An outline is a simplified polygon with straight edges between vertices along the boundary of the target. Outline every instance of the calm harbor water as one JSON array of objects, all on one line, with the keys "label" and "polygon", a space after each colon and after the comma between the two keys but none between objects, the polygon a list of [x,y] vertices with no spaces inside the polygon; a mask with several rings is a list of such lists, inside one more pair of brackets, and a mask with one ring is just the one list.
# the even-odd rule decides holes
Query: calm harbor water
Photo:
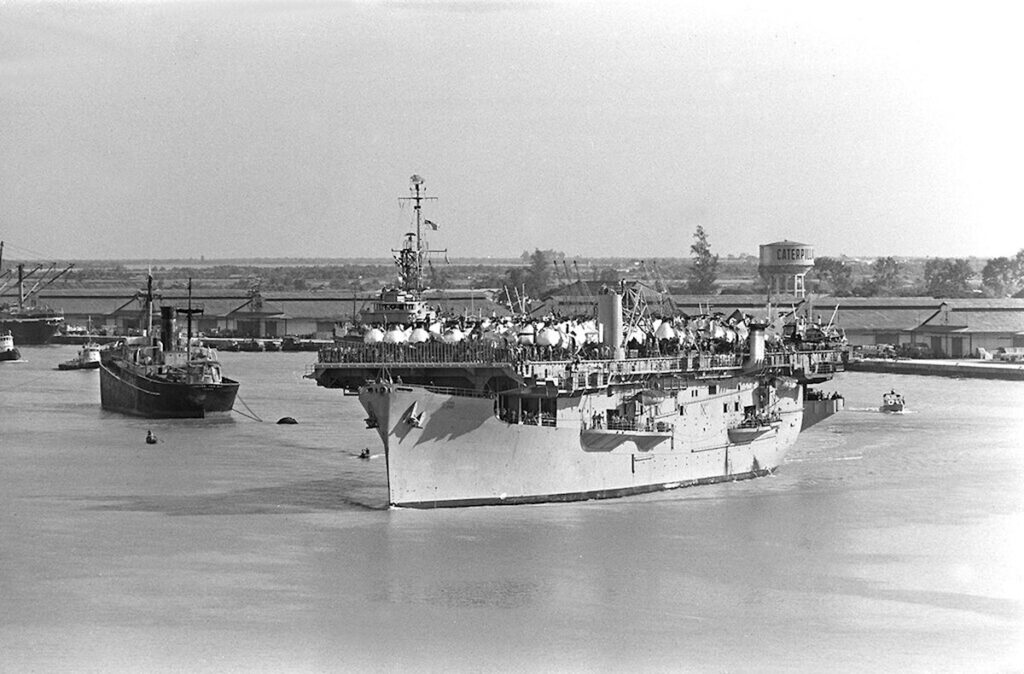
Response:
[{"label": "calm harbor water", "polygon": [[[1024,655],[1024,383],[846,373],[824,388],[845,393],[848,411],[804,433],[787,461],[774,477],[615,500],[570,504],[421,511],[387,510],[383,458],[356,459],[363,446],[381,452],[355,400],[301,378],[315,353],[222,353],[225,371],[241,380],[240,398],[264,423],[239,415],[202,421],[146,421],[100,411],[97,371],[55,371],[75,347],[22,347],[24,363],[0,363],[0,668],[6,671],[837,671],[1020,671]],[[906,395],[909,411],[895,416],[877,412],[882,392],[892,388]],[[149,428],[161,439],[156,446],[142,442]],[[281,416],[296,417],[298,425],[274,425]]]}]

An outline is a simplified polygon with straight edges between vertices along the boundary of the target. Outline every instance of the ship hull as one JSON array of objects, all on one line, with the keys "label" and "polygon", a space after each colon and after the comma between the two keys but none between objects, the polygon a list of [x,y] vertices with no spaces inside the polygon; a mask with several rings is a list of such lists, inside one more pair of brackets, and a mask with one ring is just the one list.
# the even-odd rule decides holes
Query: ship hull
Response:
[{"label": "ship hull", "polygon": [[842,397],[836,396],[834,397],[812,400],[805,400],[804,405],[804,413],[802,423],[802,431],[830,417],[844,409],[845,401]]},{"label": "ship hull", "polygon": [[100,388],[102,409],[147,418],[203,418],[210,414],[230,412],[233,407],[239,385],[236,381],[224,378],[221,383],[214,384],[173,382],[140,375],[119,365],[116,359],[100,364]]},{"label": "ship hull", "polygon": [[10,331],[15,343],[22,346],[29,345],[42,345],[50,343],[58,332],[63,319],[56,316],[38,316],[40,317],[24,316],[13,317],[9,316],[0,316],[0,334]]},{"label": "ship hull", "polygon": [[451,396],[422,387],[378,382],[361,388],[359,399],[376,424],[385,447],[390,505],[401,507],[423,508],[517,504],[601,499],[764,476],[779,466],[801,430],[803,413],[802,388],[795,386],[779,395],[780,422],[768,432],[737,442],[730,441],[728,427],[736,421],[732,411],[750,400],[754,386],[737,386],[733,392],[688,404],[679,420],[666,433],[585,429],[587,414],[605,396],[603,392],[560,401],[556,426],[509,424],[499,418],[491,398]]},{"label": "ship hull", "polygon": [[58,364],[58,370],[64,370],[98,369],[101,366],[99,361],[76,361],[67,361]]}]

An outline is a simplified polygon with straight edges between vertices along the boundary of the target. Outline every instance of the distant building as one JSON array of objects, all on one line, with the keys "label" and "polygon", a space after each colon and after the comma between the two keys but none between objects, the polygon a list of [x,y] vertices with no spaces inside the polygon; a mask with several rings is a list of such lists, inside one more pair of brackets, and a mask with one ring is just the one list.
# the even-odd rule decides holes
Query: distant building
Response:
[{"label": "distant building", "polygon": [[992,305],[962,304],[955,306],[943,301],[937,310],[927,319],[910,331],[912,343],[926,343],[937,357],[961,358],[977,355],[979,348],[993,353],[1001,348],[1024,347],[1024,307],[1007,307],[1005,301],[997,300]]},{"label": "distant building", "polygon": [[[778,298],[773,304],[775,311],[810,310],[812,316],[842,328],[852,345],[924,343],[937,352],[951,357],[976,355],[979,347],[992,352],[1001,347],[1024,346],[1024,298],[973,298],[942,300],[923,297],[874,298],[817,296],[804,298]],[[317,292],[268,292],[257,301],[245,290],[200,290],[193,294],[193,303],[205,311],[196,317],[195,331],[210,335],[280,338],[286,335],[331,338],[343,324],[355,322],[369,295],[341,295]],[[63,311],[68,324],[120,334],[139,331],[144,325],[141,302],[135,288],[60,290],[49,291],[40,299],[50,306]],[[653,313],[669,313],[668,305],[689,315],[738,311],[756,316],[765,315],[766,301],[764,295],[667,295],[641,282],[627,282],[623,286]],[[505,298],[492,290],[458,290],[428,292],[427,302],[445,310],[467,316],[503,316],[509,313]],[[535,306],[535,316],[555,312],[564,316],[593,313],[602,282],[577,281],[551,292],[541,306]],[[158,298],[156,303],[184,307],[187,301],[185,290],[175,289]]]}]

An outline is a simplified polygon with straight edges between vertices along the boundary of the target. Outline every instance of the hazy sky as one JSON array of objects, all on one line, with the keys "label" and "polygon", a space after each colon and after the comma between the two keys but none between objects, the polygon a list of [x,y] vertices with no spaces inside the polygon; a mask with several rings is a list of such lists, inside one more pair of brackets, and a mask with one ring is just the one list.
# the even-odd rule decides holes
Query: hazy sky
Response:
[{"label": "hazy sky", "polygon": [[507,256],[535,248],[560,250],[572,256],[688,256],[695,226],[704,225],[715,253],[756,253],[758,244],[788,238],[814,245],[818,255],[998,256],[1024,249],[1020,199],[1023,149],[1019,17],[999,4],[870,3],[747,3],[407,2],[0,2],[0,237],[8,241],[7,257],[31,252],[49,258],[98,258],[384,256],[408,228],[409,212],[398,207],[412,173],[422,174],[435,201],[426,213],[441,226],[430,242],[456,256]]}]

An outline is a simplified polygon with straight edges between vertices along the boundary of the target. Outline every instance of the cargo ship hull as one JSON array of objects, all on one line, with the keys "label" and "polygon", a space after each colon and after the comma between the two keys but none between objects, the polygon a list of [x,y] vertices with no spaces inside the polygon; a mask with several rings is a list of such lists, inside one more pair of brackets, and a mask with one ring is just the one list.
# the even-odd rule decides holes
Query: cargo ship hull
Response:
[{"label": "cargo ship hull", "polygon": [[23,346],[30,345],[42,345],[50,343],[58,333],[63,322],[63,317],[55,315],[36,316],[26,315],[0,315],[0,333],[10,332],[14,339],[16,344]]},{"label": "cargo ship hull", "polygon": [[[389,500],[392,506],[419,508],[536,503],[610,498],[696,485],[766,476],[781,464],[803,427],[804,404],[800,385],[770,390],[777,414],[773,423],[747,433],[737,425],[743,413],[767,388],[753,380],[724,385],[687,387],[661,403],[671,414],[658,417],[667,420],[643,430],[594,427],[588,421],[604,413],[612,403],[605,392],[558,398],[557,413],[545,426],[502,421],[495,398],[451,395],[425,387],[381,382],[364,385],[358,396],[384,443],[387,465]],[[825,405],[815,407],[815,421],[827,417]],[[828,406],[835,412],[841,405],[841,399]]]},{"label": "cargo ship hull", "polygon": [[101,405],[104,410],[148,418],[205,418],[208,414],[230,412],[233,407],[239,385],[236,381],[224,377],[220,383],[180,383],[141,375],[128,368],[120,367],[116,360],[109,360],[100,364],[100,383]]}]

